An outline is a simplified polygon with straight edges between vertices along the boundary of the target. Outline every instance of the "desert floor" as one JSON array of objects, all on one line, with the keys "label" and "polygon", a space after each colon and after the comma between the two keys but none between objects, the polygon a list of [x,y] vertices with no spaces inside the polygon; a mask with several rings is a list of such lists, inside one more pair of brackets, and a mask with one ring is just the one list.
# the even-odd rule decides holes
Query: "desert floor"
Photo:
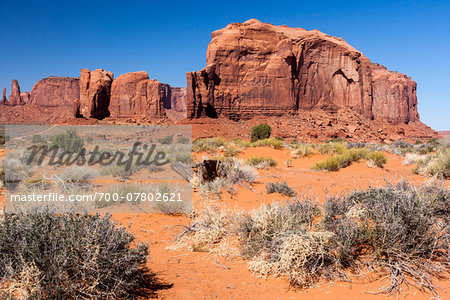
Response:
[{"label": "desert floor", "polygon": [[[164,299],[383,299],[387,298],[430,299],[432,295],[423,293],[415,288],[407,289],[399,296],[376,295],[369,293],[386,284],[384,279],[367,282],[350,283],[344,282],[320,282],[315,286],[306,290],[295,290],[290,287],[287,278],[259,278],[250,273],[246,260],[239,259],[229,259],[207,252],[193,252],[187,249],[172,250],[166,249],[173,245],[175,236],[183,229],[180,225],[187,225],[192,221],[185,215],[169,215],[154,213],[147,214],[141,213],[134,214],[114,213],[113,218],[125,226],[131,225],[129,231],[135,235],[138,241],[148,243],[150,254],[148,265],[161,281],[161,288],[157,292],[158,297]],[[307,158],[291,159],[290,150],[284,149],[279,150],[267,147],[247,148],[237,155],[240,159],[245,159],[251,156],[262,155],[276,159],[279,165],[267,170],[259,170],[259,179],[250,189],[239,185],[237,194],[233,195],[223,192],[220,200],[216,200],[221,206],[238,210],[242,209],[249,210],[274,201],[286,201],[290,198],[277,194],[267,194],[265,188],[266,182],[285,181],[302,194],[314,195],[319,202],[323,202],[327,196],[345,194],[355,189],[381,186],[406,180],[413,184],[424,184],[430,179],[412,173],[413,165],[403,166],[404,157],[386,153],[388,160],[384,169],[367,167],[364,160],[336,172],[318,172],[310,170],[313,164],[324,159],[325,155],[315,154]],[[445,300],[449,298],[450,281],[438,281],[440,297]],[[201,207],[203,201],[199,190],[194,189],[193,194],[194,209]],[[292,160],[291,167],[286,166],[286,160]],[[201,158],[206,153],[198,153],[196,158]],[[450,188],[450,181],[448,180],[444,184]],[[0,201],[4,201],[4,195]]]}]

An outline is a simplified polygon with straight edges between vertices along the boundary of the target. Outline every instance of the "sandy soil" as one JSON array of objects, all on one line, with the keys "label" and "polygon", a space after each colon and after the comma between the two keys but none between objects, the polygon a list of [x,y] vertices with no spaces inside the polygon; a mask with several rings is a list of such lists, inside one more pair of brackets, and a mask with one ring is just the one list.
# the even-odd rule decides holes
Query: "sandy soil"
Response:
[{"label": "sandy soil", "polygon": [[[375,295],[367,293],[381,287],[387,282],[380,280],[369,283],[320,283],[316,286],[305,291],[297,291],[290,289],[287,278],[257,278],[248,271],[247,261],[239,260],[231,260],[204,252],[195,252],[180,250],[170,251],[165,248],[172,245],[174,237],[181,229],[180,225],[187,225],[190,221],[186,216],[170,216],[159,214],[115,214],[114,218],[124,225],[132,222],[130,229],[139,240],[150,244],[150,258],[149,267],[158,274],[160,279],[169,284],[173,284],[172,288],[160,290],[157,294],[164,299],[385,299],[387,295]],[[418,185],[426,181],[424,177],[412,173],[413,166],[404,166],[402,163],[405,158],[387,153],[388,161],[384,169],[367,167],[365,162],[356,163],[337,172],[314,172],[310,168],[314,163],[325,158],[318,153],[308,158],[294,159],[290,158],[290,152],[285,149],[280,150],[264,147],[250,148],[239,154],[240,158],[244,159],[251,156],[262,155],[274,158],[278,161],[278,166],[267,170],[260,170],[260,178],[251,190],[240,186],[236,195],[232,196],[224,192],[220,201],[226,207],[249,210],[274,201],[284,201],[289,198],[276,194],[266,194],[264,185],[270,181],[287,181],[289,185],[316,195],[319,201],[324,201],[325,195],[344,194],[356,188],[366,188],[370,186],[380,186],[405,180]],[[400,296],[400,298],[415,299],[430,299],[431,295],[423,293],[413,288]],[[193,196],[194,206],[202,200],[196,189]],[[440,290],[442,299],[448,298],[448,290]],[[446,281],[438,283],[440,286],[448,288],[450,284]],[[288,168],[285,163],[288,159],[292,159],[292,167]],[[396,299],[395,295],[387,298]],[[446,187],[450,185],[447,180]]]}]

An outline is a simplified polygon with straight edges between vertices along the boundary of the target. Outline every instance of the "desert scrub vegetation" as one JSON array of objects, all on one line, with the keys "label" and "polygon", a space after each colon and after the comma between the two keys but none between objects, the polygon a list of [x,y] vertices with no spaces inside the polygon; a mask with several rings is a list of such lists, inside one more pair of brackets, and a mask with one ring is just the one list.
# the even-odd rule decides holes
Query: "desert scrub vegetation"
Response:
[{"label": "desert scrub vegetation", "polygon": [[294,189],[288,185],[286,181],[280,183],[278,182],[274,182],[276,183],[271,182],[266,184],[266,190],[268,194],[277,193],[291,197],[295,196],[297,194],[296,193]]},{"label": "desert scrub vegetation", "polygon": [[251,142],[255,142],[259,140],[267,139],[270,137],[271,133],[272,130],[270,126],[266,124],[260,124],[251,128]]},{"label": "desert scrub vegetation", "polygon": [[366,159],[369,166],[378,167],[382,168],[387,161],[387,159],[384,154],[380,152],[372,152],[364,148],[354,149],[345,150],[339,154],[332,155],[323,161],[319,162],[312,166],[312,170],[319,170],[336,171],[340,169],[348,166],[352,163],[360,160],[361,159]]},{"label": "desert scrub vegetation", "polygon": [[346,146],[343,143],[339,142],[330,142],[328,143],[320,144],[317,149],[318,150],[320,154],[341,154],[346,150]]},{"label": "desert scrub vegetation", "polygon": [[364,158],[366,159],[368,167],[379,167],[381,168],[386,164],[387,160],[386,156],[383,153],[374,151],[375,152],[369,152]]},{"label": "desert scrub vegetation", "polygon": [[56,146],[61,150],[65,152],[74,153],[79,153],[84,147],[84,140],[79,136],[77,132],[74,128],[70,128],[63,133],[57,134],[51,137],[50,142],[50,148]]},{"label": "desert scrub vegetation", "polygon": [[450,177],[450,148],[445,149],[440,149],[435,152],[437,153],[428,154],[417,159],[416,164],[417,162],[417,167],[413,171],[416,173],[424,175],[433,177],[446,179]]},{"label": "desert scrub vegetation", "polygon": [[147,245],[137,243],[132,235],[123,227],[118,226],[109,216],[69,214],[6,214],[0,222],[0,298],[5,299],[132,299],[150,294],[154,280],[146,265],[148,250]]},{"label": "desert scrub vegetation", "polygon": [[94,179],[99,176],[99,172],[96,170],[91,168],[80,166],[72,167],[64,170],[60,177],[62,181],[56,181],[58,188],[62,191],[71,193],[77,191],[86,191],[92,188],[93,182]]},{"label": "desert scrub vegetation", "polygon": [[[200,164],[198,170],[194,172],[191,182],[193,186],[201,189],[201,192],[204,198],[220,198],[221,192],[225,188],[230,194],[234,194],[234,189],[233,185],[240,184],[248,187],[248,185],[254,183],[258,178],[258,171],[253,167],[245,164],[242,160],[234,158],[224,158],[223,160],[217,161],[206,159]],[[208,165],[212,163],[217,167],[217,173],[215,178],[205,178],[208,172],[206,168],[205,162],[208,162]]]},{"label": "desert scrub vegetation", "polygon": [[298,158],[307,157],[314,154],[314,151],[312,146],[307,144],[302,144],[300,145],[295,145],[295,151],[294,149],[291,153],[291,156],[294,158]]},{"label": "desert scrub vegetation", "polygon": [[283,140],[278,138],[267,138],[265,139],[257,140],[253,142],[250,143],[250,147],[271,147],[275,149],[279,149],[283,148]]},{"label": "desert scrub vegetation", "polygon": [[269,157],[261,156],[254,156],[248,158],[245,163],[248,165],[253,166],[258,169],[268,169],[269,167],[273,167],[277,166],[278,162],[274,159]]},{"label": "desert scrub vegetation", "polygon": [[287,276],[292,286],[299,288],[309,287],[322,279],[351,281],[385,279],[388,284],[373,292],[393,294],[402,291],[402,287],[414,287],[438,297],[438,290],[435,284],[437,279],[447,278],[450,260],[448,255],[449,235],[450,195],[448,190],[440,186],[414,187],[403,181],[401,184],[351,192],[349,196],[330,197],[323,206],[318,205],[313,196],[296,197],[284,204],[273,203],[249,212],[226,211],[216,207],[200,214],[180,235],[178,243],[206,251],[222,254],[223,245],[231,246],[233,241],[237,241],[236,247],[242,257],[249,261],[249,270],[258,276]]},{"label": "desert scrub vegetation", "polygon": [[219,149],[219,148],[227,145],[228,143],[224,138],[220,137],[213,137],[215,138],[200,139],[198,138],[193,141],[192,150],[195,152],[202,152],[215,151]]}]

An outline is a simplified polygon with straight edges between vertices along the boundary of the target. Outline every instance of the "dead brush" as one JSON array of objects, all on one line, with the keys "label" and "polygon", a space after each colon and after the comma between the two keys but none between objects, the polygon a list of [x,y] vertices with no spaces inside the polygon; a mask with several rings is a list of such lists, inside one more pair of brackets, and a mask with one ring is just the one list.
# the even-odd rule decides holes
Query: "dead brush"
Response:
[{"label": "dead brush", "polygon": [[146,266],[148,247],[143,244],[135,243],[134,237],[123,227],[118,226],[112,221],[110,216],[67,214],[55,214],[35,213],[33,214],[6,214],[4,219],[0,224],[0,298],[5,299],[132,299],[141,296],[150,295],[154,278]]},{"label": "dead brush", "polygon": [[173,247],[174,249],[187,247],[193,251],[211,251],[232,234],[232,226],[236,215],[229,210],[225,210],[213,205],[208,205],[202,210],[200,215],[194,219],[191,225],[187,226],[176,238],[176,245]]},{"label": "dead brush", "polygon": [[442,278],[449,270],[449,228],[450,199],[448,190],[437,187],[424,187],[420,189],[412,187],[405,183],[401,183],[396,186],[389,186],[356,192],[347,197],[341,198],[331,198],[326,202],[323,224],[325,229],[335,233],[336,237],[334,241],[339,264],[343,267],[357,268],[363,265],[379,274],[387,276],[390,280],[389,284],[382,288],[378,292],[391,294],[402,291],[402,286],[414,286],[423,291],[438,295],[433,279]]}]

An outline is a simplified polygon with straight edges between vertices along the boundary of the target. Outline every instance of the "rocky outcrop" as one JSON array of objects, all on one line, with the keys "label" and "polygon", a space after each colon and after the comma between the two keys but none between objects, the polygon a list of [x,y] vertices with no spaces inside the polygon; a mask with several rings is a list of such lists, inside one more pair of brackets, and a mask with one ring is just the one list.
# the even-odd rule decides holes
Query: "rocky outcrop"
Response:
[{"label": "rocky outcrop", "polygon": [[175,110],[179,112],[185,112],[186,110],[186,91],[187,91],[186,87],[171,87],[170,90],[170,100],[171,98],[170,104],[170,108]]},{"label": "rocky outcrop", "polygon": [[111,92],[111,87],[113,80],[113,73],[100,69],[92,71],[88,69],[81,69],[80,80],[80,94],[79,103],[75,104],[79,105],[78,114],[87,118],[95,118],[102,119],[109,116],[109,108]]},{"label": "rocky outcrop", "polygon": [[[385,120],[391,122],[406,122],[414,120],[410,116],[417,116],[417,106],[413,104],[415,96],[415,90],[413,81],[390,80],[389,87],[381,88],[382,80],[372,78],[373,67],[369,59],[340,38],[333,37],[316,30],[309,31],[304,29],[270,25],[253,19],[243,23],[232,23],[225,28],[212,33],[212,39],[207,50],[207,67],[200,71],[187,73],[187,113],[190,118],[205,116],[215,117],[221,115],[234,119],[249,119],[256,115],[282,115],[296,112],[300,109],[309,109],[317,108],[329,110],[335,110],[343,107],[348,108],[371,119]],[[403,117],[395,118],[387,116],[385,110],[373,107],[382,101],[389,101],[391,106],[397,106],[400,113],[408,118]],[[389,93],[392,89],[408,91],[398,92],[396,96],[385,100],[373,99],[377,94]],[[408,86],[396,87],[394,81],[398,84],[405,84]],[[375,86],[377,93],[371,93]],[[405,99],[409,95],[411,99]]]},{"label": "rocky outcrop", "polygon": [[119,118],[134,117],[142,118],[153,117],[160,117],[165,115],[165,111],[164,106],[170,106],[170,86],[166,84],[163,84],[154,79],[150,80],[146,71],[141,71],[139,72],[128,73],[119,76],[113,81],[111,91],[111,97],[109,109],[111,117]]},{"label": "rocky outcrop", "polygon": [[6,105],[7,103],[6,93],[6,89],[4,86],[3,91],[2,98],[0,102],[0,104]]},{"label": "rocky outcrop", "polygon": [[22,104],[26,104],[30,102],[31,96],[31,92],[21,92],[20,95],[20,101]]},{"label": "rocky outcrop", "polygon": [[34,106],[49,107],[61,107],[61,109],[68,109],[73,110],[75,101],[80,98],[80,93],[79,78],[71,77],[48,77],[37,82],[33,87],[30,98],[30,104]]},{"label": "rocky outcrop", "polygon": [[374,118],[391,123],[405,123],[419,121],[419,116],[417,112],[417,101],[416,92],[417,84],[409,77],[401,73],[389,71],[383,66],[376,64],[372,64],[373,98],[373,102],[372,109]]},{"label": "rocky outcrop", "polygon": [[11,90],[11,94],[10,94],[8,103],[13,106],[22,104],[20,100],[20,87],[17,80],[12,80]]}]

